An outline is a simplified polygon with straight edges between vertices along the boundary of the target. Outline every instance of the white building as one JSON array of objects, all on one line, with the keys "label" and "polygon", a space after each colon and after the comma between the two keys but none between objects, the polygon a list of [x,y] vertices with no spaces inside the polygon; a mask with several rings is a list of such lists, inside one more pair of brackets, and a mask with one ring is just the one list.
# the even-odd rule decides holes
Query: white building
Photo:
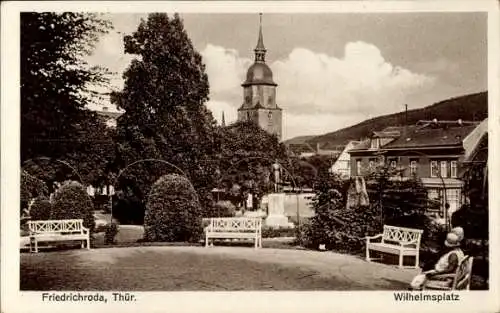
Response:
[{"label": "white building", "polygon": [[331,174],[332,173],[337,173],[346,178],[346,179],[350,178],[351,172],[351,160],[350,156],[349,151],[350,150],[355,147],[361,142],[359,141],[350,141],[346,146],[330,169]]}]

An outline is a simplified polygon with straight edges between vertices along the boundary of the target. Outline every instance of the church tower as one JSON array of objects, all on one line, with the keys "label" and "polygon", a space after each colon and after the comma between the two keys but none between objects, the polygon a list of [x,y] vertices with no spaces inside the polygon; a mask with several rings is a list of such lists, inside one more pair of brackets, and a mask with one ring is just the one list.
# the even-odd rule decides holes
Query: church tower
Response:
[{"label": "church tower", "polygon": [[266,50],[263,43],[262,24],[262,14],[260,14],[260,21],[258,39],[256,47],[254,50],[255,54],[255,59],[253,65],[248,69],[245,82],[242,83],[244,100],[242,105],[238,110],[238,121],[252,121],[268,132],[277,136],[280,141],[282,136],[282,109],[277,106],[276,101],[276,89],[277,85],[273,80],[273,74],[270,68],[265,62]]}]

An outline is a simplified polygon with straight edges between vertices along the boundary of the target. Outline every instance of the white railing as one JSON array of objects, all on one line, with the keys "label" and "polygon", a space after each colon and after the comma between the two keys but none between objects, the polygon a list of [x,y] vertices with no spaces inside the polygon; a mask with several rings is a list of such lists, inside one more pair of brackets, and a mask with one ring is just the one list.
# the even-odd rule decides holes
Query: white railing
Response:
[{"label": "white railing", "polygon": [[213,232],[232,232],[230,231],[239,232],[244,232],[248,231],[255,232],[260,232],[262,222],[261,218],[251,218],[239,217],[237,218],[214,218],[210,219],[209,230]]},{"label": "white railing", "polygon": [[382,242],[389,241],[394,241],[403,243],[414,243],[418,246],[420,243],[421,236],[423,232],[422,230],[409,228],[399,227],[384,225],[384,229],[382,238]]},{"label": "white railing", "polygon": [[252,239],[255,243],[255,248],[262,247],[262,218],[236,217],[227,217],[225,218],[210,218],[208,225],[205,229],[205,246],[208,247],[210,239]]},{"label": "white railing", "polygon": [[75,232],[82,232],[87,229],[83,225],[83,219],[74,219],[72,220],[49,220],[29,221],[28,225],[30,232],[35,234],[46,233],[52,233]]}]

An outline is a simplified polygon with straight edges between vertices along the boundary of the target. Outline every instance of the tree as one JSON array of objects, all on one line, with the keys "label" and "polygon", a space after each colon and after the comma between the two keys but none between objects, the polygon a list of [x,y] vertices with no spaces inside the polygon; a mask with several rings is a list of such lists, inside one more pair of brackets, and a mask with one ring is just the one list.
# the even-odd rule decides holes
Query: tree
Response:
[{"label": "tree", "polygon": [[[229,126],[220,128],[219,136],[220,140],[219,168],[220,176],[219,187],[223,187],[229,191],[235,204],[243,203],[249,193],[253,194],[257,199],[257,203],[265,193],[272,191],[272,187],[274,182],[272,164],[276,162],[283,166],[287,165],[286,153],[284,145],[279,142],[276,136],[270,134],[255,124],[250,122],[237,122]],[[287,171],[283,171],[282,180],[290,180],[286,172]]]},{"label": "tree", "polygon": [[[84,61],[84,56],[91,53],[100,35],[106,33],[111,27],[110,23],[96,14],[80,13],[22,12],[21,18],[21,162],[42,156],[65,160],[77,167],[88,182],[96,181],[105,176],[103,166],[112,148],[109,143],[102,143],[107,131],[105,126],[95,113],[86,109],[88,104],[98,99],[99,94],[94,91],[97,86],[105,86],[107,79],[105,70],[101,68],[91,67]],[[46,165],[39,171],[56,172],[65,167],[60,163],[52,163],[49,170]]]},{"label": "tree", "polygon": [[144,238],[147,241],[154,241],[185,242],[196,241],[199,237],[201,233],[201,207],[195,190],[187,178],[176,174],[170,174],[161,177],[153,186],[147,200],[146,211],[144,222],[145,231]]},{"label": "tree", "polygon": [[[137,56],[124,73],[125,83],[122,91],[113,94],[113,100],[118,107],[127,111],[118,119],[116,136],[117,148],[117,156],[114,163],[115,170],[119,170],[140,159],[160,159],[165,160],[181,168],[191,180],[200,196],[205,199],[209,196],[209,192],[215,185],[214,173],[217,165],[211,160],[216,151],[215,121],[204,103],[208,100],[209,89],[208,80],[201,56],[194,48],[184,28],[182,20],[176,13],[172,19],[163,13],[149,14],[147,20],[142,20],[136,32],[124,37],[125,53],[132,54]],[[127,169],[120,179],[118,189],[127,190],[143,201],[146,197],[152,184],[159,176],[178,171],[171,167],[161,163],[148,162],[138,164]],[[209,201],[201,201],[205,204]]]},{"label": "tree", "polygon": [[52,202],[52,213],[50,217],[52,219],[83,219],[83,225],[88,228],[93,232],[95,227],[95,219],[93,215],[93,204],[84,187],[80,183],[73,181],[67,181],[62,184],[53,195]]}]

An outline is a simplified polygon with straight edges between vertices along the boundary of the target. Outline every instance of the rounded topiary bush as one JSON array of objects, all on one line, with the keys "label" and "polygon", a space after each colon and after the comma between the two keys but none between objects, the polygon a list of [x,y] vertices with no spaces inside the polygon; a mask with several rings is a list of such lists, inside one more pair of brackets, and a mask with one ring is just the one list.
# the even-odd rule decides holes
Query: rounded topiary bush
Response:
[{"label": "rounded topiary bush", "polygon": [[93,203],[82,184],[74,181],[70,181],[64,183],[54,194],[52,200],[52,210],[51,219],[83,219],[83,225],[88,228],[93,232],[95,228],[95,219],[93,215]]},{"label": "rounded topiary bush", "polygon": [[36,198],[29,210],[30,219],[33,220],[48,220],[51,218],[52,210],[52,206],[51,202],[47,199]]},{"label": "rounded topiary bush", "polygon": [[161,177],[153,186],[148,196],[144,221],[144,241],[190,242],[199,240],[202,230],[202,209],[195,190],[187,178],[176,174],[170,174]]}]

